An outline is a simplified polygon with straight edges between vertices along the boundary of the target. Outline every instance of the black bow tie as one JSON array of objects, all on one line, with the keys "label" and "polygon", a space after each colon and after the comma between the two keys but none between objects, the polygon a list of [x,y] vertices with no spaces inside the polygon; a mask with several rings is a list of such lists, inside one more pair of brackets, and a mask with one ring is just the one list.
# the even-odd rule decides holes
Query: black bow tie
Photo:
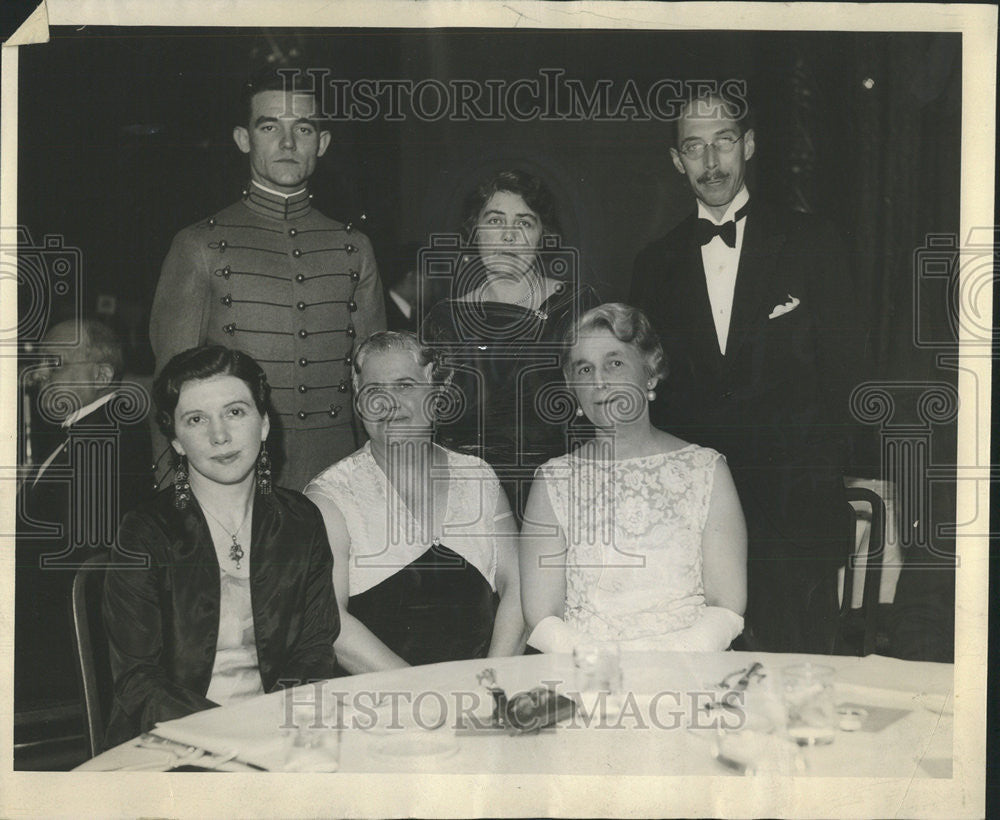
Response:
[{"label": "black bow tie", "polygon": [[731,248],[736,248],[736,222],[745,217],[749,207],[749,202],[736,212],[734,219],[718,225],[705,218],[698,218],[696,226],[696,235],[699,245],[706,245],[716,236],[721,237],[725,244]]}]

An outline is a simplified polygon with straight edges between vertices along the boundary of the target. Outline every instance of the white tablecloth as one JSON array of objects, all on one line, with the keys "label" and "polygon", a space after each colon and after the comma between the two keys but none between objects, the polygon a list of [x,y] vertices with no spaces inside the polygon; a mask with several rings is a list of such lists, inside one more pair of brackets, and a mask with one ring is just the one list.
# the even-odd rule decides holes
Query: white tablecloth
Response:
[{"label": "white tablecloth", "polygon": [[[953,720],[950,705],[954,669],[950,664],[914,663],[879,657],[827,657],[725,652],[708,654],[664,653],[624,653],[622,660],[626,705],[619,717],[587,721],[578,716],[562,727],[536,734],[511,736],[505,733],[459,734],[454,726],[474,715],[486,722],[493,702],[477,682],[476,674],[488,666],[496,670],[498,684],[511,695],[545,683],[572,689],[572,660],[567,655],[542,655],[449,663],[338,679],[286,693],[280,692],[162,724],[156,733],[224,755],[238,751],[238,759],[272,770],[284,767],[289,733],[290,697],[306,705],[320,695],[320,720],[332,725],[335,702],[347,703],[340,745],[341,772],[382,772],[691,775],[735,773],[711,757],[715,731],[691,725],[705,719],[705,694],[727,674],[760,660],[771,681],[777,681],[782,666],[806,660],[836,668],[836,700],[868,709],[874,731],[838,732],[832,745],[804,750],[805,776],[951,777]],[[138,748],[134,740],[81,765],[80,770],[114,770],[163,759],[162,753]],[[752,685],[750,693],[767,691],[765,682]]]}]

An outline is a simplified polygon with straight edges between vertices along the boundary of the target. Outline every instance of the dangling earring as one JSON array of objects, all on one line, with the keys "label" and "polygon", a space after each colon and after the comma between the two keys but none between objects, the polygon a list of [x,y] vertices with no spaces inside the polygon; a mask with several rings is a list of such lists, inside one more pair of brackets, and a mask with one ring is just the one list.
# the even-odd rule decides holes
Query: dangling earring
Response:
[{"label": "dangling earring", "polygon": [[583,408],[578,406],[575,411],[575,415],[578,417],[583,417],[584,413]]},{"label": "dangling earring", "polygon": [[266,443],[262,441],[260,452],[257,460],[256,471],[256,476],[257,492],[262,495],[268,495],[272,493],[271,470],[271,462],[266,447]]},{"label": "dangling earring", "polygon": [[656,397],[656,393],[653,389],[653,382],[649,381],[647,384],[649,388],[647,391],[646,396],[648,401],[651,402],[655,401]]},{"label": "dangling earring", "polygon": [[191,490],[189,482],[189,477],[187,469],[187,458],[183,455],[178,455],[175,463],[174,472],[174,505],[176,509],[182,510],[186,508],[191,499]]}]

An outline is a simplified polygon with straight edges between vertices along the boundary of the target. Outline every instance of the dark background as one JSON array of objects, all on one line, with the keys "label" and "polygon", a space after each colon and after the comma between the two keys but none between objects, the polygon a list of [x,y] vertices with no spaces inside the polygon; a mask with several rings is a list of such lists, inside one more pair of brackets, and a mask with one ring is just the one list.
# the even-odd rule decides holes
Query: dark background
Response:
[{"label": "dark background", "polygon": [[[38,242],[42,233],[58,233],[84,254],[85,308],[93,309],[100,294],[116,295],[120,322],[137,330],[132,368],[149,370],[149,353],[142,338],[160,265],[175,232],[235,200],[247,175],[246,160],[231,141],[239,86],[270,54],[329,69],[341,78],[536,79],[540,68],[560,68],[589,87],[600,78],[611,79],[618,94],[629,77],[643,91],[658,79],[745,78],[756,115],[757,149],[749,182],[753,194],[831,218],[845,237],[873,319],[874,376],[901,378],[938,378],[933,358],[913,346],[914,255],[928,233],[957,233],[959,227],[961,35],[858,33],[484,30],[342,30],[330,33],[247,30],[53,29],[50,44],[20,49],[19,220]],[[423,122],[410,118],[403,122],[334,123],[332,145],[311,183],[319,210],[346,221],[364,213],[378,258],[387,260],[393,243],[458,229],[460,200],[487,168],[518,166],[541,173],[555,190],[562,207],[566,244],[580,248],[582,276],[608,298],[625,297],[635,252],[678,222],[693,205],[686,182],[669,163],[667,126],[661,122]],[[950,326],[946,300],[934,298],[919,306],[925,326],[947,336]]]}]

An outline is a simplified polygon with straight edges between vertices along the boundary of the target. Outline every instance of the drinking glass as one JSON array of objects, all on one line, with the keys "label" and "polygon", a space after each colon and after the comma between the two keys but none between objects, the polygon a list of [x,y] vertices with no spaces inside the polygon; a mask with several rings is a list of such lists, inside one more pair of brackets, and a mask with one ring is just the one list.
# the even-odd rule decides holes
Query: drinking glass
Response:
[{"label": "drinking glass", "polygon": [[827,666],[808,663],[785,666],[782,670],[783,700],[787,715],[787,735],[801,745],[821,745],[833,743],[838,723],[834,700],[833,685],[834,668]]},{"label": "drinking glass", "polygon": [[294,728],[287,730],[285,754],[285,771],[294,772],[334,772],[339,770],[340,764],[341,729],[340,721],[335,719],[327,721],[325,714],[317,725],[315,708],[311,703],[301,707],[297,705],[293,708]]},{"label": "drinking glass", "polygon": [[617,697],[622,687],[622,677],[620,661],[620,646],[613,642],[585,642],[574,647],[573,656],[576,691],[578,695],[580,706],[587,715],[599,710],[604,716],[621,708]]}]

